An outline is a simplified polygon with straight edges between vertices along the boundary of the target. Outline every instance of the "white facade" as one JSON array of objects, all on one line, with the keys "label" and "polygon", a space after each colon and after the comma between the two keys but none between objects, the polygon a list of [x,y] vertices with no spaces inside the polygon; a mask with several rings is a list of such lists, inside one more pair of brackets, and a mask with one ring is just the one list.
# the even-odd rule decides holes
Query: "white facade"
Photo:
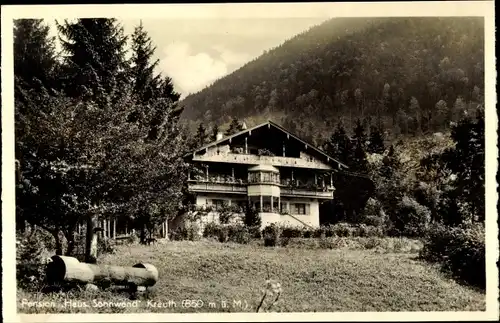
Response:
[{"label": "white facade", "polygon": [[[273,223],[295,226],[320,227],[319,206],[322,201],[333,199],[333,191],[332,172],[346,166],[270,121],[225,138],[218,137],[216,141],[198,149],[190,155],[190,162],[198,168],[196,175],[188,175],[189,190],[196,195],[196,205],[200,208],[206,206],[237,205],[243,208],[249,203],[259,212],[263,227]],[[202,216],[201,223],[219,222],[218,214],[214,211]]]}]

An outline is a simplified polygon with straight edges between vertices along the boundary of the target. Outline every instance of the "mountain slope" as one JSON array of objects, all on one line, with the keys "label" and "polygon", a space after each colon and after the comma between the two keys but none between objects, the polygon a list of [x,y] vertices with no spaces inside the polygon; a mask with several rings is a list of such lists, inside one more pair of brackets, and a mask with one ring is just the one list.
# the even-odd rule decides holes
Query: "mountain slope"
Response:
[{"label": "mountain slope", "polygon": [[320,143],[332,130],[335,123],[342,117],[350,129],[358,116],[368,122],[380,121],[393,134],[413,134],[441,130],[451,121],[457,118],[463,109],[481,103],[484,84],[484,24],[482,18],[452,17],[448,18],[335,18],[294,37],[199,92],[185,98],[182,103],[185,107],[183,119],[220,124],[228,122],[230,117],[235,116],[245,120],[248,125],[269,117],[307,139]]}]

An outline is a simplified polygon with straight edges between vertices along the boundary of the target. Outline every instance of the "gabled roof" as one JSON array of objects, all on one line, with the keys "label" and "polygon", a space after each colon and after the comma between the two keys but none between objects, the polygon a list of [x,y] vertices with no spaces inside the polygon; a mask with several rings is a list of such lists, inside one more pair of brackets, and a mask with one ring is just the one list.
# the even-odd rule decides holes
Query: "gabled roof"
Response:
[{"label": "gabled roof", "polygon": [[270,120],[268,121],[250,128],[241,131],[232,135],[225,137],[221,139],[207,144],[195,150],[190,153],[185,155],[185,157],[195,154],[204,150],[211,147],[216,146],[231,139],[268,125],[272,126],[277,129],[288,135],[298,141],[311,148],[326,158],[331,160],[337,163],[343,167],[348,169],[348,166],[330,156],[320,149],[298,137],[281,126],[275,123]]}]

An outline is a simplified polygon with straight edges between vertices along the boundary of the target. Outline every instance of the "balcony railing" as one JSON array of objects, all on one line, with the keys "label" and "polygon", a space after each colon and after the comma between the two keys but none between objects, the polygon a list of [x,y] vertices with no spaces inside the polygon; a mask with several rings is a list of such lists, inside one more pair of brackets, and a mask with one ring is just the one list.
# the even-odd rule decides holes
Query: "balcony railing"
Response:
[{"label": "balcony railing", "polygon": [[265,164],[274,166],[291,167],[303,168],[320,169],[329,170],[331,167],[320,162],[291,157],[273,156],[262,156],[247,154],[225,153],[226,154],[212,155],[196,155],[193,159],[193,161],[220,162],[242,164]]},{"label": "balcony railing", "polygon": [[282,196],[299,197],[306,197],[321,198],[332,199],[333,197],[333,192],[332,190],[328,191],[322,191],[305,189],[297,188],[289,188],[285,187],[280,189],[280,195]]},{"label": "balcony railing", "polygon": [[246,194],[247,190],[246,185],[239,182],[213,182],[194,180],[188,180],[188,187],[190,191],[214,192],[231,192],[235,193]]}]

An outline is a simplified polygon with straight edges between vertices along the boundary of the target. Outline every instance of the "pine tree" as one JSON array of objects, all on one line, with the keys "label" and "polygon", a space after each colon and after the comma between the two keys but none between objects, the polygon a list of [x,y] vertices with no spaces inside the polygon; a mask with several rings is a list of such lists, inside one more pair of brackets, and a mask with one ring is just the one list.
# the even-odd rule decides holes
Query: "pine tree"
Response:
[{"label": "pine tree", "polygon": [[193,147],[191,148],[195,149],[201,147],[207,143],[209,138],[207,132],[206,134],[206,129],[203,124],[204,123],[200,122],[193,140]]},{"label": "pine tree", "polygon": [[212,141],[216,141],[217,139],[218,134],[219,132],[219,128],[217,124],[215,124],[212,128],[212,132],[210,140]]},{"label": "pine tree", "polygon": [[382,154],[385,150],[384,142],[381,131],[380,131],[379,127],[375,126],[371,126],[370,131],[369,143],[367,149],[368,152],[371,153]]},{"label": "pine tree", "polygon": [[145,31],[141,20],[140,24],[135,28],[131,38],[132,43],[131,48],[132,53],[130,75],[132,79],[132,88],[134,97],[141,103],[145,104],[151,100],[153,96],[159,89],[162,80],[160,75],[155,75],[155,70],[159,63],[159,59],[153,60],[153,56],[155,52],[156,48],[152,43],[151,39]]},{"label": "pine tree", "polygon": [[233,117],[228,129],[226,130],[225,135],[225,136],[229,136],[233,134],[237,133],[243,130],[243,127],[241,123],[237,118]]},{"label": "pine tree", "polygon": [[25,88],[35,88],[40,86],[40,83],[49,88],[54,86],[53,81],[57,64],[54,41],[54,37],[49,37],[50,27],[44,24],[42,19],[19,19],[14,21],[14,74],[18,83]]},{"label": "pine tree", "polygon": [[464,220],[469,219],[484,222],[485,212],[485,160],[484,111],[480,110],[475,120],[471,117],[467,117],[461,120],[457,125],[452,128],[452,138],[455,143],[455,147],[449,149],[443,153],[442,160],[442,167],[448,170],[456,176],[456,180],[452,182],[452,186],[455,191],[456,203],[461,203],[463,210],[460,215]]},{"label": "pine tree", "polygon": [[352,161],[350,165],[352,170],[356,172],[366,173],[368,169],[368,164],[366,156],[365,148],[366,144],[366,135],[363,126],[359,118],[356,123],[356,126],[354,130],[354,138],[353,136],[354,144],[354,148],[353,152]]},{"label": "pine tree", "polygon": [[93,19],[85,18],[72,22],[66,21],[62,24],[57,24],[63,51],[66,55],[63,71],[64,75],[61,80],[62,86],[66,93],[72,97],[80,97],[84,96],[95,99],[104,93],[110,94],[114,90],[113,99],[118,96],[117,92],[121,91],[130,83],[127,76],[128,68],[128,63],[125,58],[127,38],[124,34],[123,27],[118,24],[116,19],[102,18]]},{"label": "pine tree", "polygon": [[340,121],[337,126],[335,131],[326,145],[326,151],[331,157],[335,158],[344,163],[348,164],[351,159],[352,155],[352,144],[350,139],[346,133],[342,123]]}]

